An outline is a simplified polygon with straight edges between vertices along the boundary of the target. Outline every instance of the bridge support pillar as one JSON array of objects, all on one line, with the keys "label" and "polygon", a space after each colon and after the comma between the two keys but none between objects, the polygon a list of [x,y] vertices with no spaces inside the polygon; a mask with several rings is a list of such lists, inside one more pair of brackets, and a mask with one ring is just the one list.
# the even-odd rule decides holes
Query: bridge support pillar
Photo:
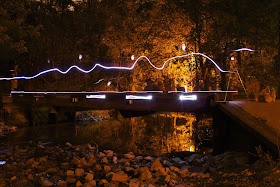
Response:
[{"label": "bridge support pillar", "polygon": [[57,113],[55,109],[53,108],[55,107],[50,107],[48,115],[48,123],[51,124],[56,124],[57,118]]}]

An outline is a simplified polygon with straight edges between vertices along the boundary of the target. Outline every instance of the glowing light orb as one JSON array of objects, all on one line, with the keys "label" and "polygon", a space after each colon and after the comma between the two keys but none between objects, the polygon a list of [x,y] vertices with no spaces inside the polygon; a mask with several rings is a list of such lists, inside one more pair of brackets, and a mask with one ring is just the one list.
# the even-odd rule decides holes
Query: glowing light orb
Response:
[{"label": "glowing light orb", "polygon": [[182,50],[185,52],[186,50],[186,46],[183,42],[182,46]]},{"label": "glowing light orb", "polygon": [[83,57],[82,54],[79,54],[79,60],[82,60]]},{"label": "glowing light orb", "polygon": [[108,88],[110,86],[112,82],[110,81],[108,81],[107,86]]}]

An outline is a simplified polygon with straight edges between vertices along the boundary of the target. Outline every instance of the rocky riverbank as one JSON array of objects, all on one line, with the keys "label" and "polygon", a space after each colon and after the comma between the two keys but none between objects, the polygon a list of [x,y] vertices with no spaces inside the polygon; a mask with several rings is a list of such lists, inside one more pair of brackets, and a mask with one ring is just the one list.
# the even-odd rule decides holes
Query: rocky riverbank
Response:
[{"label": "rocky riverbank", "polygon": [[110,150],[100,151],[90,145],[76,145],[74,146],[69,143],[61,146],[50,143],[42,143],[36,144],[30,141],[27,145],[17,146],[5,150],[0,152],[0,186],[132,186],[168,186],[233,185],[279,185],[279,176],[280,172],[273,161],[260,159],[254,163],[249,164],[247,154],[236,152],[227,152],[223,154],[215,156],[185,152],[176,154],[169,154],[158,157],[133,155],[132,151],[126,154],[117,154]]}]

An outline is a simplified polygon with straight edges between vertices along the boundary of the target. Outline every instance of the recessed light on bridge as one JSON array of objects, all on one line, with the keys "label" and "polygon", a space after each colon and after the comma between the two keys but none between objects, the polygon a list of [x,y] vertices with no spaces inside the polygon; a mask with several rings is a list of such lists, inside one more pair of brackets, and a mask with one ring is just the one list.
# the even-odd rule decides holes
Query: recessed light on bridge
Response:
[{"label": "recessed light on bridge", "polygon": [[147,96],[142,96],[130,95],[126,95],[126,99],[129,100],[151,100],[152,98],[152,96],[151,95]]},{"label": "recessed light on bridge", "polygon": [[86,98],[89,99],[105,99],[106,97],[106,95],[86,95]]},{"label": "recessed light on bridge", "polygon": [[188,100],[194,101],[197,100],[197,95],[181,95],[179,98],[181,101]]}]

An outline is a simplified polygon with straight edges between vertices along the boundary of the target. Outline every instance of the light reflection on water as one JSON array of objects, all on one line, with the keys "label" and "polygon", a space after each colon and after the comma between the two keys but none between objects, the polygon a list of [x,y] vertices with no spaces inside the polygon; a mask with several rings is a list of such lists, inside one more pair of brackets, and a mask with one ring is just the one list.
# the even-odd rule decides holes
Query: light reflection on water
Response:
[{"label": "light reflection on water", "polygon": [[[37,127],[27,128],[18,131],[10,140],[15,143],[18,142],[25,142],[32,140],[36,142],[40,141],[45,142],[51,142],[62,143],[69,142],[73,144],[84,144],[89,143],[93,146],[98,146],[100,150],[105,149],[110,149],[116,152],[126,153],[130,151],[136,154],[151,155],[156,156],[172,152],[189,151],[193,151],[197,150],[197,136],[196,132],[201,131],[201,129],[195,115],[187,113],[158,113],[146,116],[127,118],[123,118],[118,111],[106,111],[95,111],[83,113],[79,113],[84,116],[79,116],[77,117],[82,121],[76,123],[76,127],[71,123],[52,125],[46,125]],[[211,123],[206,116],[202,126],[208,125],[210,129]],[[82,120],[88,117],[89,117],[86,122]]]}]

